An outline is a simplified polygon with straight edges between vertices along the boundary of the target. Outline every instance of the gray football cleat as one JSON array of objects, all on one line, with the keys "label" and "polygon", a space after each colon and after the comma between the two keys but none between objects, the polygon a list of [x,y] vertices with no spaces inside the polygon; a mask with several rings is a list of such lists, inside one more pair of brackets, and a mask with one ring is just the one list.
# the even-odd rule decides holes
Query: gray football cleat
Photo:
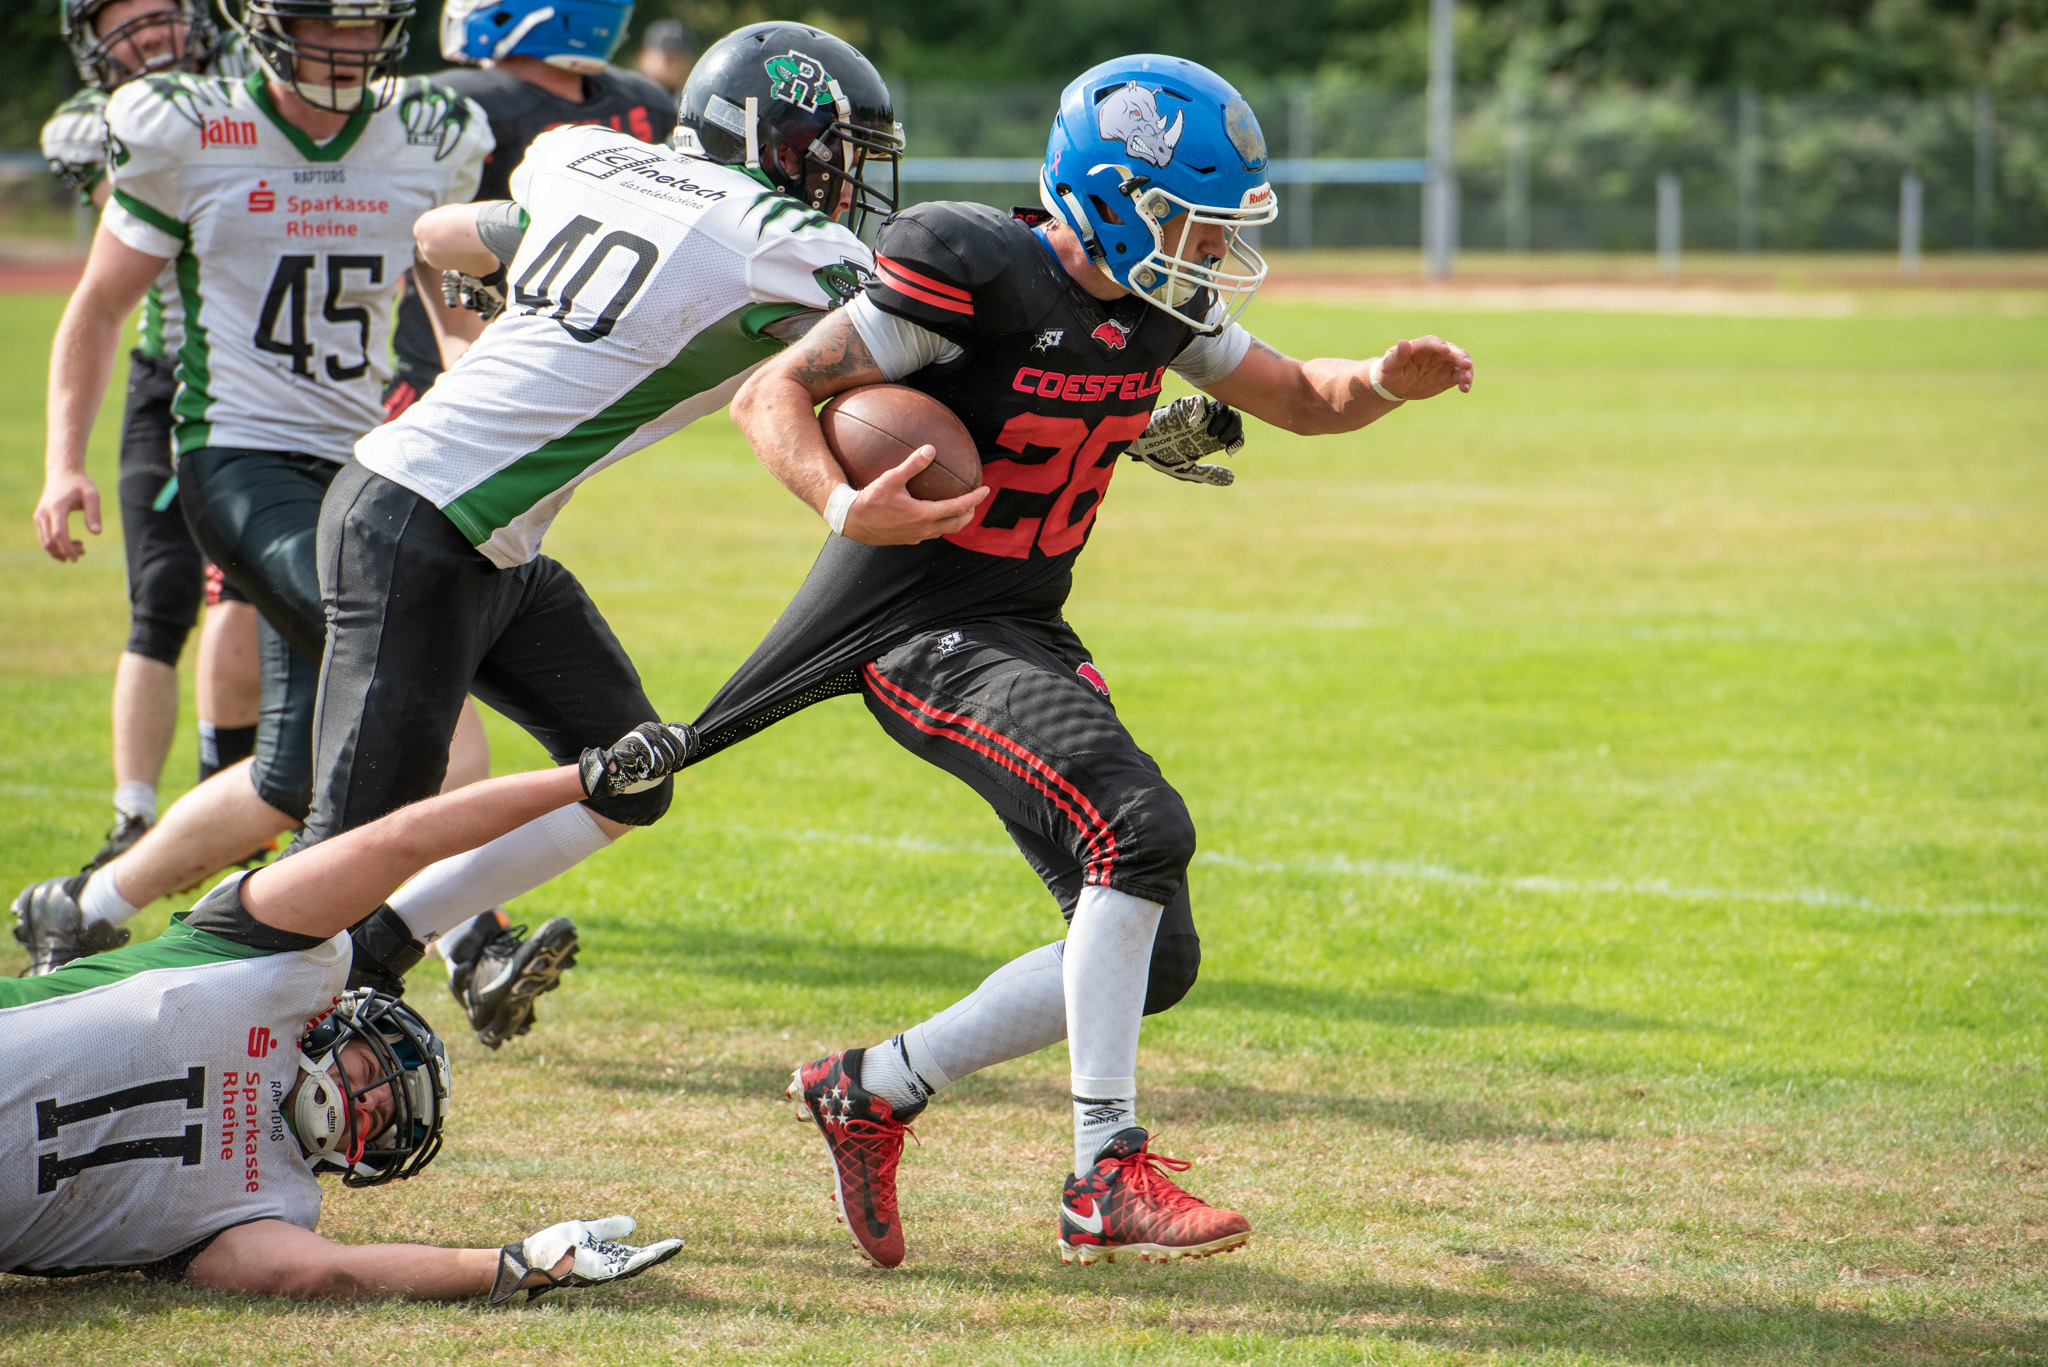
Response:
[{"label": "gray football cleat", "polygon": [[562,973],[574,964],[578,943],[576,927],[570,919],[558,916],[545,921],[529,939],[524,925],[499,930],[483,940],[474,957],[457,964],[449,986],[462,1004],[479,1042],[494,1050],[507,1039],[529,1032],[535,1017],[535,998],[558,987]]},{"label": "gray football cleat", "polygon": [[37,976],[50,973],[81,957],[116,948],[129,942],[129,930],[98,919],[87,924],[77,899],[89,875],[82,873],[39,882],[22,891],[12,903],[17,920],[14,936],[29,952],[30,964],[21,976]]}]

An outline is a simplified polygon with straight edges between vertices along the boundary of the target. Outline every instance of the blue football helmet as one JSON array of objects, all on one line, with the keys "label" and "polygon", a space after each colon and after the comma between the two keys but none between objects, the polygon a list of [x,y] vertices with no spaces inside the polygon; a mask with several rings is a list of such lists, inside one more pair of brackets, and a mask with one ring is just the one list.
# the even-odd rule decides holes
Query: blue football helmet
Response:
[{"label": "blue football helmet", "polygon": [[603,69],[623,41],[633,9],[632,0],[446,0],[441,17],[440,40],[443,57],[450,62],[474,65],[513,56],[529,56],[570,71],[589,73]]},{"label": "blue football helmet", "polygon": [[[1242,238],[1242,229],[1273,222],[1278,205],[1266,177],[1268,151],[1251,107],[1230,84],[1206,68],[1178,57],[1145,54],[1120,58],[1089,69],[1063,91],[1041,171],[1040,192],[1044,207],[1073,230],[1104,275],[1155,306],[1209,334],[1225,328],[1249,302],[1268,272],[1265,261]],[[1188,261],[1180,253],[1210,224],[1223,227],[1221,254]],[[1223,306],[1198,317],[1184,310],[1206,289]]]}]

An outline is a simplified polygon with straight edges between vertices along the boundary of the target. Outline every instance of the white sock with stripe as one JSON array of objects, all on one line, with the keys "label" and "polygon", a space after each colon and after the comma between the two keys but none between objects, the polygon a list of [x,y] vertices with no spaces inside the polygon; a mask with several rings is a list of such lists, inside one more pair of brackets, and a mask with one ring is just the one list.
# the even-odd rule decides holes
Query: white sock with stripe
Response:
[{"label": "white sock with stripe", "polygon": [[1103,1146],[1116,1132],[1135,1124],[1135,1064],[1153,946],[1163,905],[1094,885],[1083,887],[1071,923],[1062,964],[1075,1125],[1075,1173],[1086,1174]]},{"label": "white sock with stripe", "polygon": [[1041,1050],[1064,1037],[1067,1025],[1061,963],[1064,942],[1055,942],[1018,957],[991,973],[973,993],[933,1017],[864,1052],[860,1084],[888,1101],[898,1111],[918,1106],[940,1090],[975,1071]]}]

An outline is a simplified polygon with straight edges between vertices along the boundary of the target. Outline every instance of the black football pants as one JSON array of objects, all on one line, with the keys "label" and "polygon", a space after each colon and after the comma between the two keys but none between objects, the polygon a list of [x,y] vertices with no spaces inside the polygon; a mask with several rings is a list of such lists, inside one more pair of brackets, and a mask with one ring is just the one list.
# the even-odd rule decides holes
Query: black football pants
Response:
[{"label": "black football pants", "polygon": [[[319,577],[330,623],[313,748],[316,788],[302,840],[306,844],[349,830],[438,792],[445,775],[448,743],[466,693],[473,694],[530,732],[558,763],[574,763],[586,747],[610,745],[638,724],[659,719],[627,654],[573,574],[546,556],[509,570],[488,562],[430,500],[354,464],[335,480],[319,519]],[[669,807],[671,780],[652,788],[587,803],[595,813],[628,825],[652,825]]]},{"label": "black football pants", "polygon": [[260,612],[258,639],[262,693],[251,780],[264,801],[300,821],[307,815],[312,782],[312,730],[324,630],[315,551],[322,496],[342,467],[330,460],[295,452],[206,447],[184,454],[179,463],[179,498],[194,541]]}]

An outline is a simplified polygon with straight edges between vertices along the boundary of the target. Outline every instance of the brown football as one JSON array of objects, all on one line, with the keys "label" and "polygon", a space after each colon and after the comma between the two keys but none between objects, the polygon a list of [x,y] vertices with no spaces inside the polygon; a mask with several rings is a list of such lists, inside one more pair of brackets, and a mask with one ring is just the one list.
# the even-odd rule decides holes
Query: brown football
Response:
[{"label": "brown football", "polygon": [[905,385],[879,384],[854,388],[832,398],[820,412],[819,419],[827,443],[853,488],[863,489],[923,444],[936,447],[935,460],[907,483],[911,496],[933,502],[971,492],[981,484],[981,464],[975,444],[958,417],[932,397]]}]

